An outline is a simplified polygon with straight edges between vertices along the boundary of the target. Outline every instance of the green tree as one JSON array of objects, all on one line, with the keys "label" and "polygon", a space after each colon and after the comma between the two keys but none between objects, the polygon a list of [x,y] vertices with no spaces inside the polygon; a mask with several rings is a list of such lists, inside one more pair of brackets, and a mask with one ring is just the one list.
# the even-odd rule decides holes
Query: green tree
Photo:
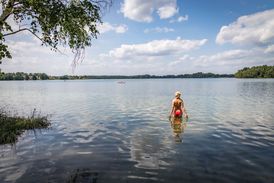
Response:
[{"label": "green tree", "polygon": [[1,72],[1,68],[0,70],[0,80],[4,80],[4,75],[5,77],[4,73]]},{"label": "green tree", "polygon": [[32,76],[32,80],[37,80],[38,79],[36,75],[35,74]]},{"label": "green tree", "polygon": [[14,77],[12,73],[6,73],[4,79],[5,80],[14,80]]},{"label": "green tree", "polygon": [[28,80],[30,79],[30,78],[28,74],[25,74],[25,78],[23,79]]},{"label": "green tree", "polygon": [[271,66],[264,65],[260,66],[256,66],[249,68],[246,67],[240,70],[239,70],[235,73],[235,77],[238,78],[274,78],[274,66]]},{"label": "green tree", "polygon": [[[101,22],[102,10],[109,7],[111,4],[112,0],[1,0],[0,17],[0,61],[4,58],[11,58],[11,54],[6,43],[5,42],[7,37],[20,32],[25,31],[30,33],[41,41],[42,45],[49,46],[55,51],[58,51],[58,45],[68,45],[75,55],[75,61],[81,58],[84,48],[91,45],[92,38],[97,38],[98,33],[97,25]],[[13,19],[19,25],[19,29],[13,30],[7,21],[9,17]]]},{"label": "green tree", "polygon": [[24,80],[24,73],[20,72],[16,72],[18,73],[15,73],[14,80]]},{"label": "green tree", "polygon": [[45,80],[49,79],[48,75],[44,73],[42,73],[41,72],[40,77],[41,80]]},{"label": "green tree", "polygon": [[69,76],[67,75],[63,75],[65,76],[60,76],[60,79],[63,80],[68,80],[69,78]]}]

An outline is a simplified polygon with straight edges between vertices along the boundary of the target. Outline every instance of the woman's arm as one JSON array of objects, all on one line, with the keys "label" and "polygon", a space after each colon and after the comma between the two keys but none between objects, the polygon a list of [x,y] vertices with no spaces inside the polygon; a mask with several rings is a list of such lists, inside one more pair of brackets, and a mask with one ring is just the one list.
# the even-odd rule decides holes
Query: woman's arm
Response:
[{"label": "woman's arm", "polygon": [[188,115],[185,108],[183,100],[182,101],[181,109],[185,117],[188,118]]},{"label": "woman's arm", "polygon": [[172,106],[170,114],[170,118],[171,117],[174,111],[174,101],[172,101]]}]

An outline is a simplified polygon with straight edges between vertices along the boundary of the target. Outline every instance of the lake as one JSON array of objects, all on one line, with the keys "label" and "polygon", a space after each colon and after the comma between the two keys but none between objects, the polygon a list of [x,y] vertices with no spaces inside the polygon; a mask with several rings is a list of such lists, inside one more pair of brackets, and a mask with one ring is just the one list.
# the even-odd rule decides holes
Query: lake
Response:
[{"label": "lake", "polygon": [[[122,182],[219,182],[254,182],[259,183],[274,182],[274,79],[247,79],[223,78],[221,79],[160,79],[122,80],[93,80],[53,81],[0,81],[0,107],[4,108],[13,114],[24,115],[30,115],[35,107],[43,115],[49,115],[52,125],[50,129],[42,130],[28,131],[21,136],[15,145],[0,145],[0,182]],[[168,117],[170,111],[172,99],[176,90],[181,91],[184,102],[189,115],[189,120],[172,126]]]}]

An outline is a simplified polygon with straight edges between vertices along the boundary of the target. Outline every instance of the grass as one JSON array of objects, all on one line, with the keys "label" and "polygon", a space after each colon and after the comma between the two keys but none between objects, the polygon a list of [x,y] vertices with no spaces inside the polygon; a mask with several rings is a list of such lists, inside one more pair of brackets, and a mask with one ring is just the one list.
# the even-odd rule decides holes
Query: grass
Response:
[{"label": "grass", "polygon": [[40,116],[37,112],[35,108],[30,117],[12,116],[2,110],[0,110],[0,144],[6,144],[15,143],[18,139],[19,136],[26,130],[32,130],[37,129],[48,128],[50,125],[50,123],[47,116]]}]

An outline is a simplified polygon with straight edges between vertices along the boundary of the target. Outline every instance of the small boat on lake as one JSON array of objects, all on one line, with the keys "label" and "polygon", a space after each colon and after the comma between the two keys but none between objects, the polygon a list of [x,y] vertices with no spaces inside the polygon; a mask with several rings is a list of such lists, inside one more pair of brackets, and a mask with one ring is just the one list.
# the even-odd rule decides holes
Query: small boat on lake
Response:
[{"label": "small boat on lake", "polygon": [[125,84],[127,82],[123,81],[119,81],[116,83],[121,84]]}]

